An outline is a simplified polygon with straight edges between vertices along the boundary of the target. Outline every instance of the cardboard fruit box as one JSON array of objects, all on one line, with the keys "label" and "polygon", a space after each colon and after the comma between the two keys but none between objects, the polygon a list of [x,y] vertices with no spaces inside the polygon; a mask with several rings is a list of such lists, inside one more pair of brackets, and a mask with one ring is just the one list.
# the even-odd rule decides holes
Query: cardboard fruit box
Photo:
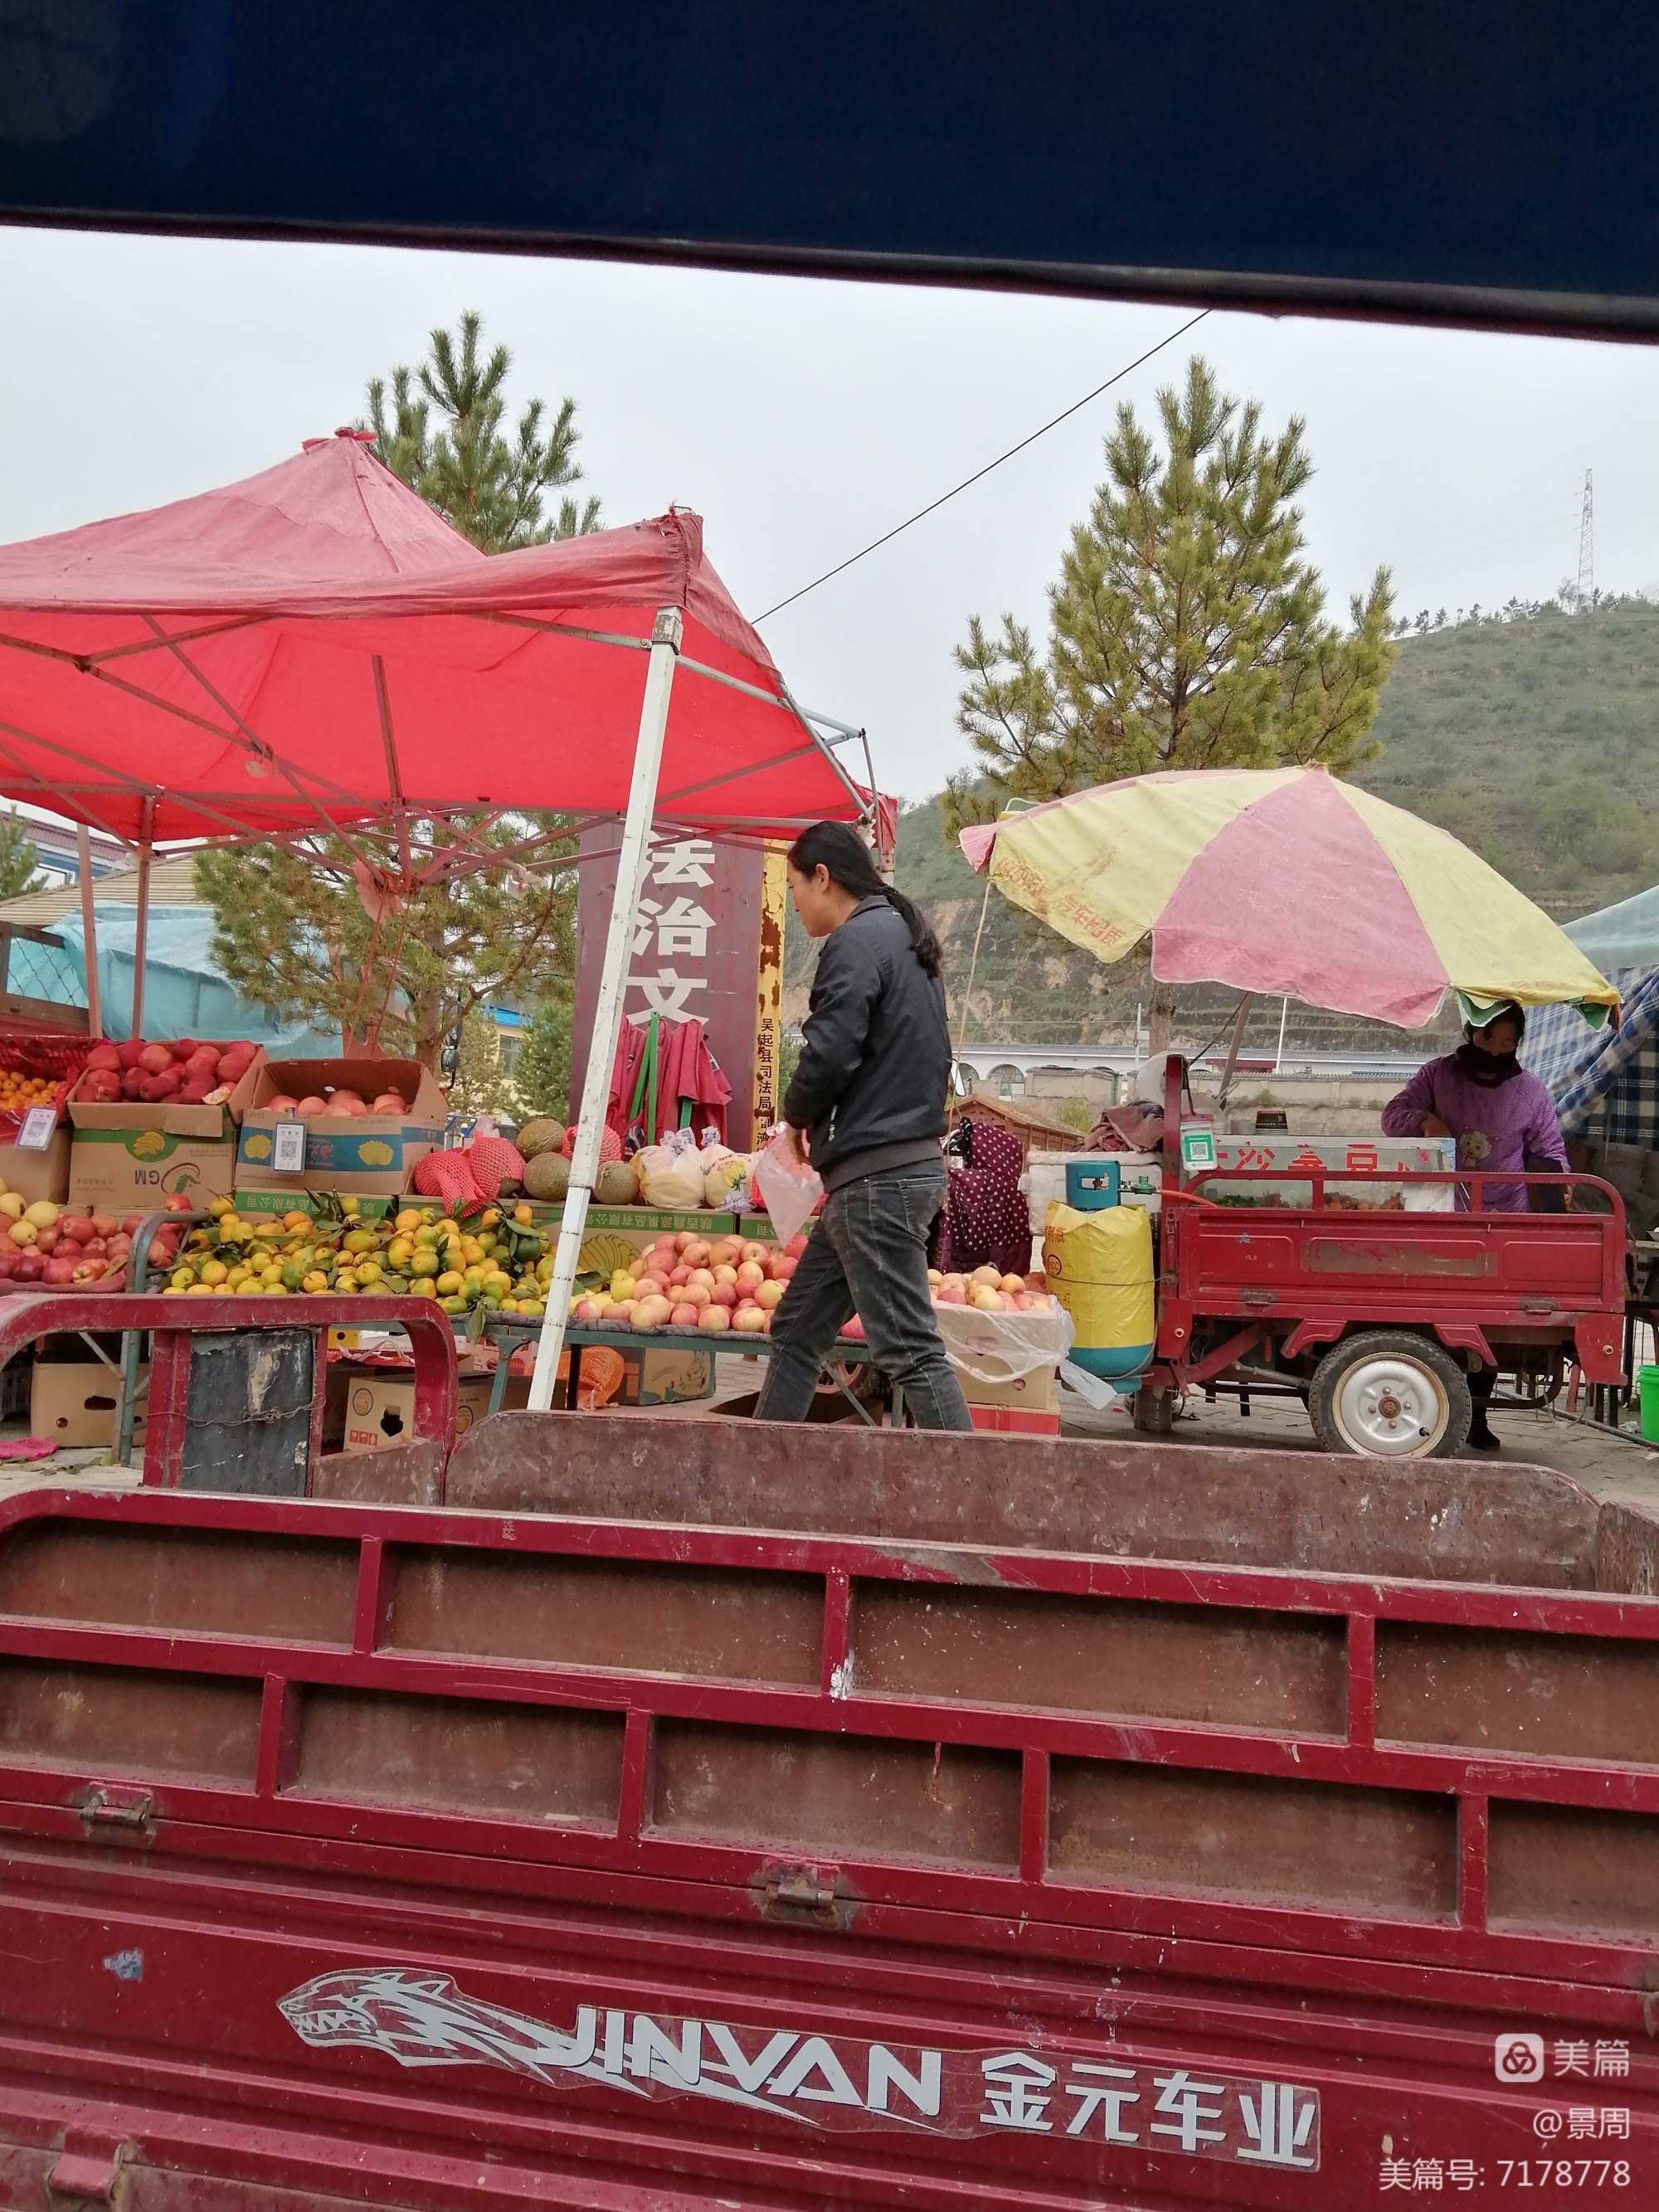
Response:
[{"label": "cardboard fruit box", "polygon": [[[417,1063],[398,1060],[266,1060],[254,1072],[251,1096],[241,1104],[235,1183],[249,1191],[318,1188],[364,1196],[396,1196],[407,1188],[414,1165],[443,1142],[448,1108],[445,1096],[430,1073]],[[402,1115],[324,1113],[304,1118],[271,1104],[284,1097],[301,1100],[349,1090],[368,1102],[394,1091],[405,1102]],[[287,1165],[289,1145],[295,1146],[298,1165]],[[304,1139],[286,1133],[298,1127]]]},{"label": "cardboard fruit box", "polygon": [[234,1127],[244,1105],[252,1097],[264,1056],[258,1048],[246,1047],[253,1057],[225,1099],[212,1104],[177,1100],[96,1099],[85,1096],[97,1072],[88,1068],[70,1095],[67,1110],[75,1132],[69,1164],[68,1191],[71,1203],[122,1215],[154,1209],[166,1195],[182,1194],[201,1203],[231,1191],[235,1157]]},{"label": "cardboard fruit box", "polygon": [[263,1049],[254,1048],[252,1059],[226,1098],[219,1103],[185,1103],[173,1099],[152,1102],[124,1098],[105,1102],[86,1097],[93,1071],[82,1075],[69,1097],[67,1114],[77,1132],[146,1132],[193,1139],[201,1144],[228,1141],[246,1104],[252,1099],[264,1063]]},{"label": "cardboard fruit box", "polygon": [[[337,1390],[343,1399],[341,1449],[348,1453],[378,1450],[411,1441],[415,1435],[415,1385],[411,1377],[396,1368],[379,1371],[368,1367],[346,1367],[343,1383],[336,1385],[334,1369],[329,1377],[331,1395]],[[461,1376],[458,1385],[456,1432],[458,1437],[487,1415],[493,1387],[492,1376]],[[510,1376],[504,1401],[505,1408],[518,1409],[527,1404],[528,1381]]]},{"label": "cardboard fruit box", "polygon": [[[50,1111],[54,1127],[62,1122],[70,1093],[80,1079],[94,1041],[86,1036],[0,1027],[0,1150],[12,1151],[33,1120],[34,1134],[44,1124],[46,1112]],[[31,1149],[45,1149],[43,1139]]]},{"label": "cardboard fruit box", "polygon": [[42,1200],[61,1202],[68,1197],[70,1183],[70,1134],[64,1124],[69,1096],[82,1073],[92,1042],[87,1036],[0,1028],[0,1073],[28,1079],[19,1097],[16,1086],[0,1082],[0,1099],[9,1094],[16,1103],[0,1105],[0,1188],[17,1193],[30,1203]]},{"label": "cardboard fruit box", "polygon": [[[118,1337],[100,1339],[105,1357],[100,1358],[89,1341],[71,1335],[51,1338],[41,1346],[33,1365],[29,1413],[29,1433],[70,1448],[106,1448],[115,1442],[120,1387]],[[139,1369],[139,1398],[134,1422],[135,1443],[143,1439],[147,1424],[147,1406],[144,1395],[149,1370],[147,1363]]]},{"label": "cardboard fruit box", "polygon": [[[198,1207],[233,1189],[236,1147],[232,1139],[216,1139],[158,1129],[116,1127],[77,1128],[69,1155],[69,1199],[74,1206],[120,1215],[157,1211],[167,1196],[183,1195]],[[180,1115],[221,1111],[192,1107],[169,1109]]]},{"label": "cardboard fruit box", "polygon": [[70,1132],[66,1127],[53,1129],[45,1146],[26,1146],[14,1143],[0,1144],[0,1188],[18,1194],[30,1204],[41,1200],[61,1203],[69,1197],[71,1146]]}]

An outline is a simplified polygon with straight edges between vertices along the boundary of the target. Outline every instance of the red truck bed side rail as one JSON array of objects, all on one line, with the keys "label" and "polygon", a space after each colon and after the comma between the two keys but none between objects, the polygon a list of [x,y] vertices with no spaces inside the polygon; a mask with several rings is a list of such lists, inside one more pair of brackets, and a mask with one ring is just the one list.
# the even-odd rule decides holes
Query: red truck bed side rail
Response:
[{"label": "red truck bed side rail", "polygon": [[[260,1363],[251,1359],[242,1404],[228,1408],[210,1390],[198,1395],[196,1352],[237,1334],[250,1345],[282,1337],[308,1338],[308,1371],[298,1375],[310,1401],[301,1465],[288,1469],[285,1486],[305,1494],[407,1496],[435,1504],[442,1503],[444,1469],[455,1437],[458,1391],[456,1349],[451,1322],[428,1299],[326,1295],[298,1300],[70,1291],[0,1297],[0,1367],[30,1344],[59,1334],[151,1334],[151,1367],[142,1474],[145,1485],[173,1489],[196,1481],[186,1465],[186,1443],[191,1425],[212,1419],[222,1432],[216,1458],[228,1464],[238,1456],[233,1432],[239,1419],[251,1438],[272,1410],[260,1401]],[[399,1328],[407,1334],[413,1358],[413,1433],[410,1441],[374,1454],[321,1455],[328,1332],[342,1328]]]}]

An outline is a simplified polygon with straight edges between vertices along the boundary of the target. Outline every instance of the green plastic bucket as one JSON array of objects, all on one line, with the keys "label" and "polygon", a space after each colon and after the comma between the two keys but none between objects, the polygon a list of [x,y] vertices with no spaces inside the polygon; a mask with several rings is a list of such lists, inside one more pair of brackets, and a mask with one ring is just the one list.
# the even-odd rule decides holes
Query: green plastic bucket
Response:
[{"label": "green plastic bucket", "polygon": [[1645,1439],[1659,1444],[1659,1365],[1647,1365],[1641,1369],[1639,1374],[1640,1431]]}]

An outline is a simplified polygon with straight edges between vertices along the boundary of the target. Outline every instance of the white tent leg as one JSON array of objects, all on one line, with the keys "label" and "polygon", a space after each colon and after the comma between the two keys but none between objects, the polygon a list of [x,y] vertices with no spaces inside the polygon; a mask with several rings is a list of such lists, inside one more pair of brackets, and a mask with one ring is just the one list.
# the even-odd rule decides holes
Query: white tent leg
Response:
[{"label": "white tent leg", "polygon": [[684,619],[678,608],[659,609],[654,623],[616,882],[580,1105],[570,1176],[529,1397],[531,1408],[546,1411],[551,1404],[587,1213],[599,1163],[600,1146],[620,1027],[635,914],[643,885],[674,672],[682,641]]},{"label": "white tent leg", "polygon": [[83,823],[76,829],[76,845],[83,930],[83,948],[89,1036],[98,1039],[103,1036],[101,1003],[99,980],[94,909],[95,899],[93,879],[89,831]]}]

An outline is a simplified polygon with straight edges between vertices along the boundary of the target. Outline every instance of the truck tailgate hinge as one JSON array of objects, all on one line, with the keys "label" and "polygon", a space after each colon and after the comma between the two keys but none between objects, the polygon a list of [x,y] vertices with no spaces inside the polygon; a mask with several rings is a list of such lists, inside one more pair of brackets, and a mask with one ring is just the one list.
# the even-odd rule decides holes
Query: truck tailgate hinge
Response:
[{"label": "truck tailgate hinge", "polygon": [[47,2200],[53,2212],[75,2212],[75,2208],[94,2206],[120,2208],[129,2193],[123,2185],[123,2171],[135,2147],[131,2139],[88,2129],[72,2129],[65,2132],[63,2148],[46,2177]]},{"label": "truck tailgate hinge", "polygon": [[113,1831],[148,1835],[150,1830],[153,1800],[149,1791],[107,1784],[88,1790],[79,1799],[79,1814],[88,1835]]},{"label": "truck tailgate hinge", "polygon": [[769,1921],[842,1929],[848,1923],[851,1906],[837,1894],[837,1869],[809,1864],[778,1863],[764,1868],[757,1884],[763,1917]]}]

